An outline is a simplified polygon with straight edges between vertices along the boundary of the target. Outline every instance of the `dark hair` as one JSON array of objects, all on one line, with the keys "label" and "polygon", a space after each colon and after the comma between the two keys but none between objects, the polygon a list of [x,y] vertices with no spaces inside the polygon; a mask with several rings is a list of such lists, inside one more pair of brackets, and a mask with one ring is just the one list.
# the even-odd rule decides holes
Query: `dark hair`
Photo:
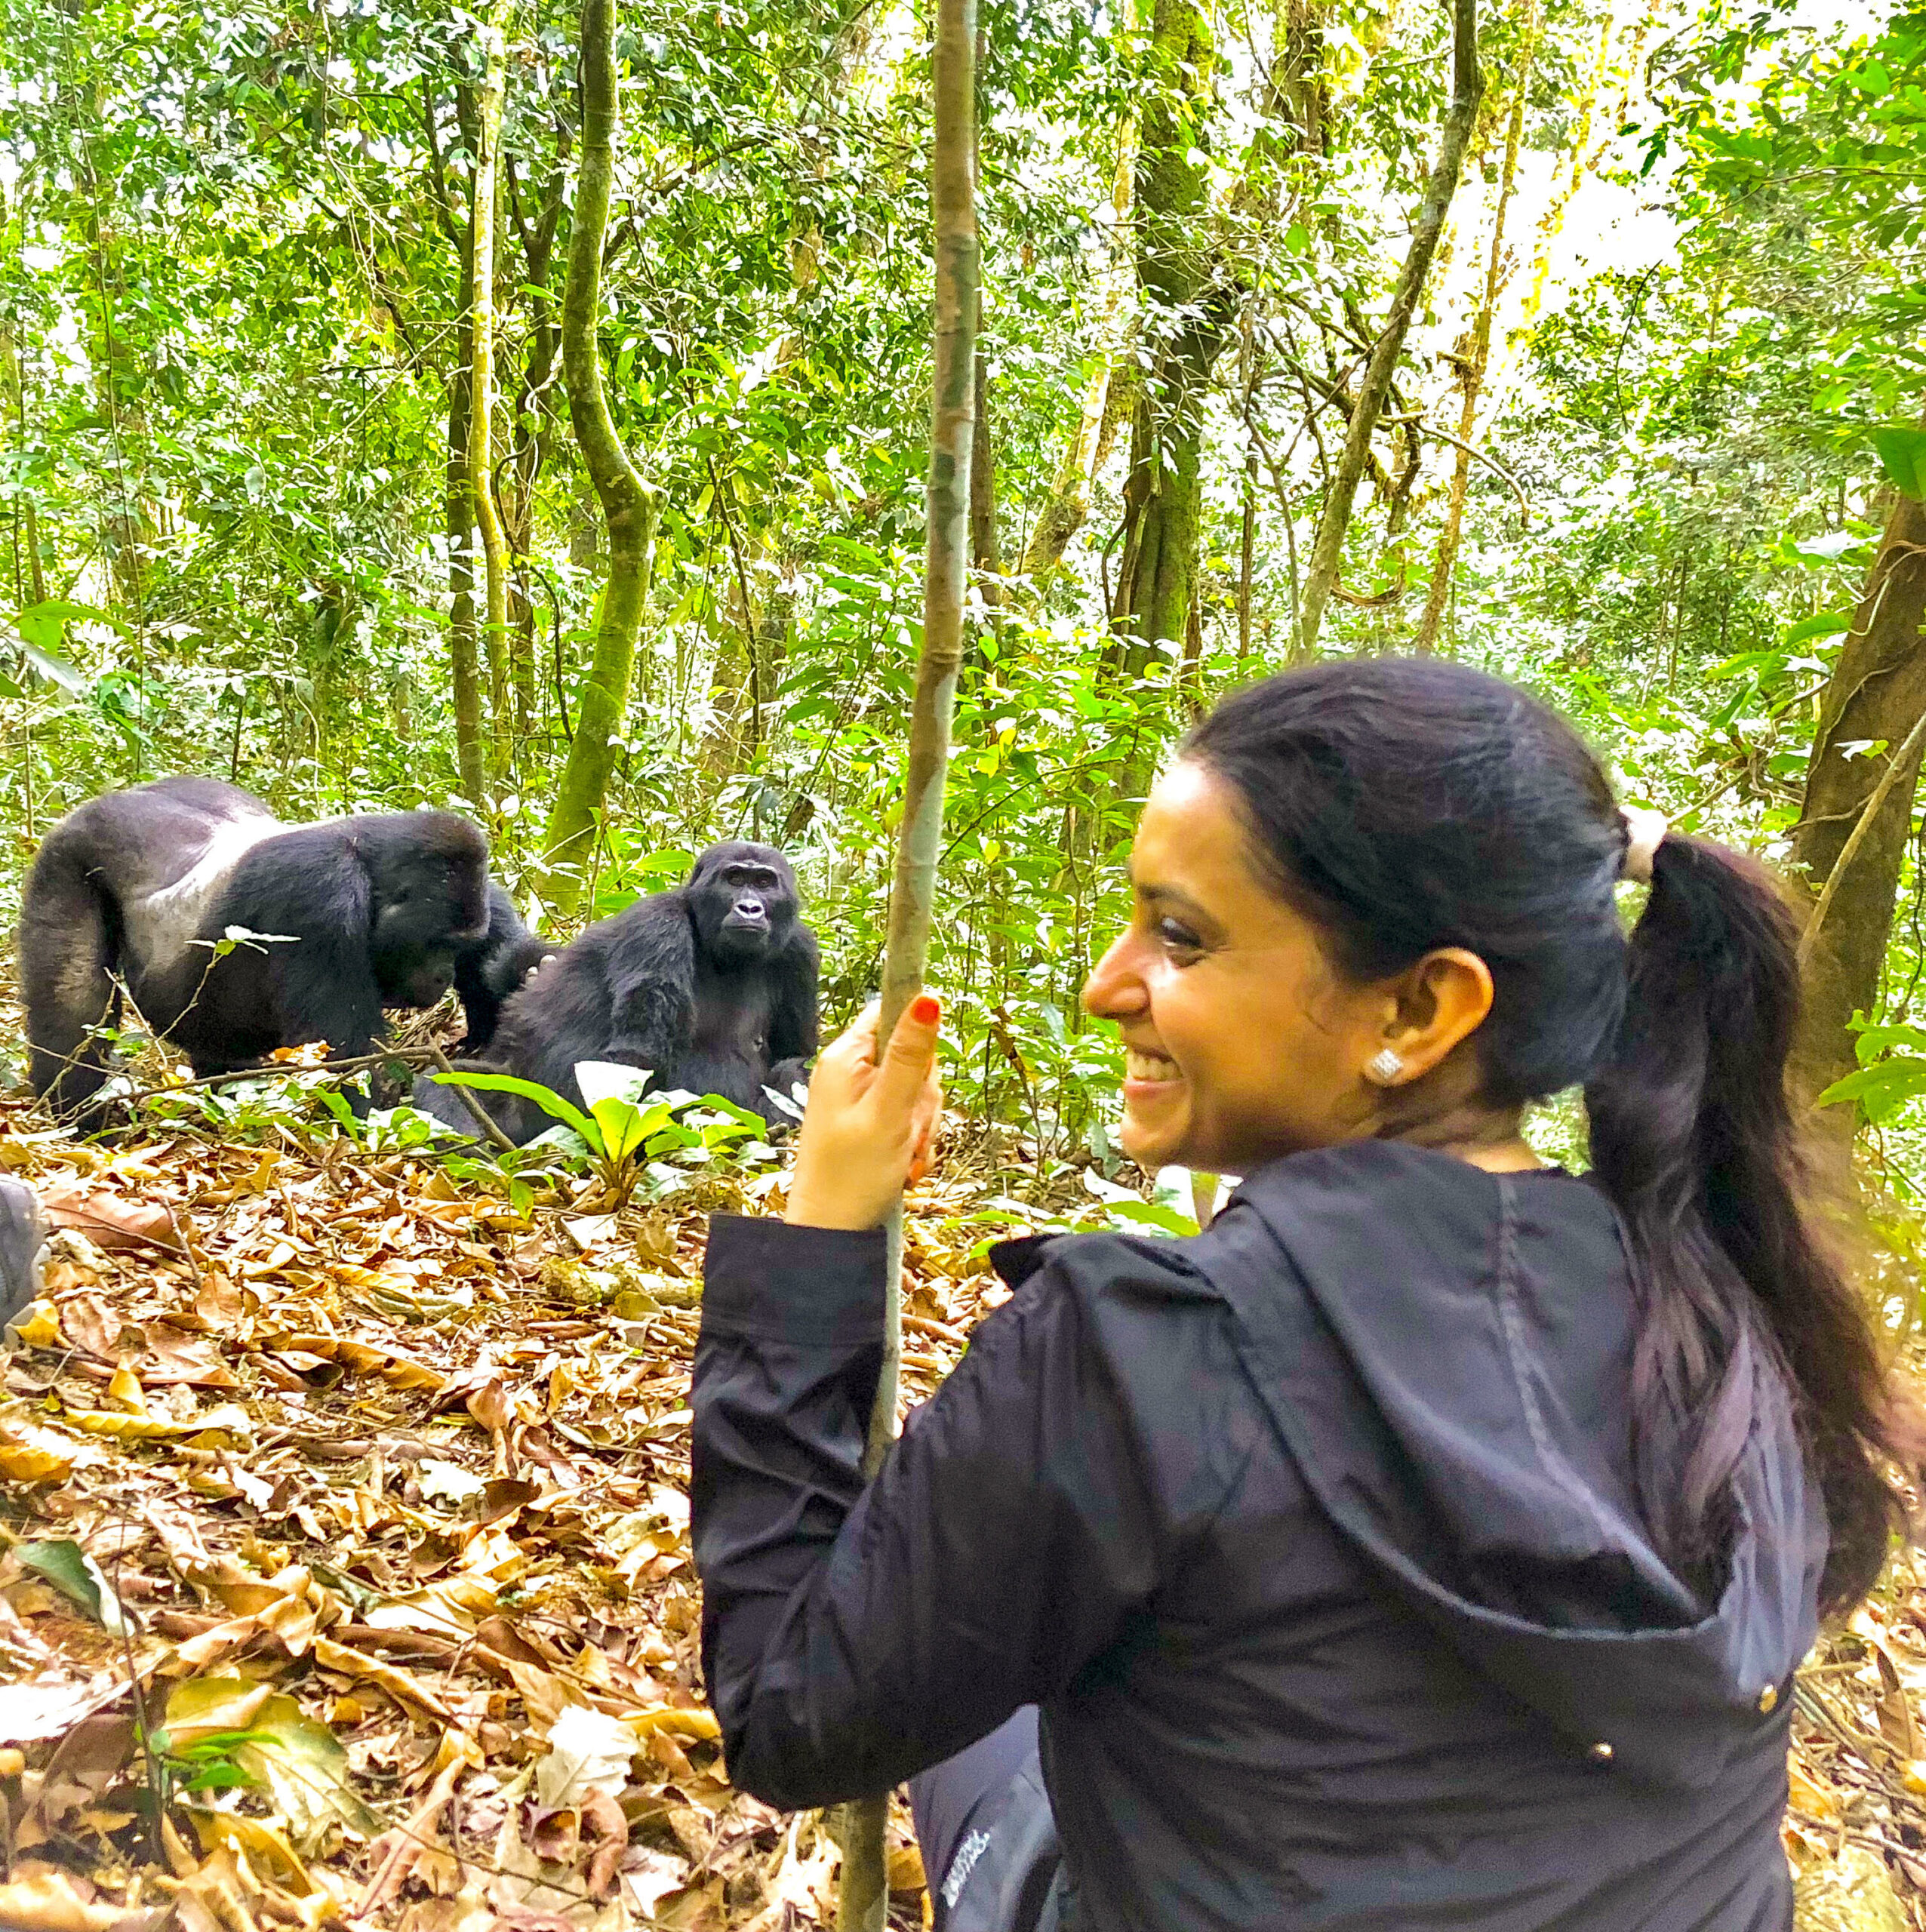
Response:
[{"label": "dark hair", "polygon": [[1641,1308],[1633,1361],[1632,1404],[1641,1500],[1661,1549],[1688,1574],[1718,1567],[1729,1531],[1730,1478],[1755,1421],[1758,1376],[1777,1365],[1789,1378],[1832,1539],[1821,1595],[1832,1608],[1855,1601],[1874,1580],[1901,1508],[1885,1469],[1901,1445],[1869,1313],[1821,1232],[1811,1203],[1810,1161],[1786,1075],[1799,1014],[1795,919],[1768,872],[1718,844],[1672,833],[1658,847],[1646,909],[1628,940],[1616,900],[1627,835],[1604,770],[1577,733],[1552,710],[1500,680],[1436,658],[1334,661],[1273,678],[1226,699],[1194,730],[1185,750],[1235,789],[1267,875],[1323,930],[1336,966],[1358,980],[1390,977],[1440,946],[1463,946],[1484,959],[1495,983],[1492,1011],[1473,1038],[1484,1102],[1510,1107],[1583,1083],[1595,1176],[1626,1223]]}]

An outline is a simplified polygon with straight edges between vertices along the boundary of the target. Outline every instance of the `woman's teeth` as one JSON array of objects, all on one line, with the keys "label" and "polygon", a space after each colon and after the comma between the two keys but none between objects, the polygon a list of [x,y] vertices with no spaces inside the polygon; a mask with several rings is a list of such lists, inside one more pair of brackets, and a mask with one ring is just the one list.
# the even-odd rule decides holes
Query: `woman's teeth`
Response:
[{"label": "woman's teeth", "polygon": [[1134,1080],[1150,1082],[1174,1080],[1179,1074],[1176,1062],[1168,1057],[1132,1048],[1126,1050],[1126,1076]]}]

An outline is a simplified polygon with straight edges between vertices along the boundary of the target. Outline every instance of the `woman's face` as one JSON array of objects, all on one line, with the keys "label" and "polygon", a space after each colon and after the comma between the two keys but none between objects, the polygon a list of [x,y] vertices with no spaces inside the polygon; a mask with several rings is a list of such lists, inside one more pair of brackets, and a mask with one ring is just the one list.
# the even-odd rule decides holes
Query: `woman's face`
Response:
[{"label": "woman's face", "polygon": [[1155,786],[1137,829],[1131,866],[1136,907],[1131,924],[1099,961],[1083,992],[1087,1010],[1118,1024],[1128,1053],[1122,1146],[1143,1167],[1174,1164],[1241,1175],[1284,1155],[1359,1137],[1374,1131],[1380,1100],[1362,1071],[1395,1026],[1398,1001],[1390,987],[1349,985],[1330,964],[1312,923],[1279,899],[1254,869],[1232,792],[1202,764],[1181,762]]}]

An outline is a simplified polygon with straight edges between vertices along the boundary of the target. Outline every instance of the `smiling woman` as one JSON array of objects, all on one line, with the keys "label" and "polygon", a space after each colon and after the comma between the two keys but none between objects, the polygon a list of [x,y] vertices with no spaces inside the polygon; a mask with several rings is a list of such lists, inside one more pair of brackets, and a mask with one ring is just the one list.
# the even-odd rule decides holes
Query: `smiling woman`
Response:
[{"label": "smiling woman", "polygon": [[1231,784],[1194,756],[1183,761],[1154,789],[1139,826],[1131,868],[1137,916],[1091,973],[1083,998],[1091,1013],[1118,1023],[1127,1052],[1123,1146],[1145,1168],[1175,1163],[1208,1171],[1251,1173],[1274,1158],[1375,1132],[1382,1118],[1398,1117],[1408,1137],[1454,1147],[1494,1171],[1534,1167],[1537,1160],[1518,1134],[1517,1111],[1482,1106],[1469,1060],[1426,1086],[1421,1114],[1392,1100],[1395,1088],[1414,1092],[1486,1018],[1493,1000],[1491,973],[1476,953],[1460,947],[1431,949],[1413,973],[1392,983],[1352,981],[1335,970],[1318,925],[1279,896],[1253,857],[1248,821]]},{"label": "smiling woman", "polygon": [[[1449,663],[1332,662],[1257,685],[1208,716],[1146,805],[1132,857],[1135,913],[1085,990],[1128,1045],[1125,1144],[1142,1163],[1180,1161],[1248,1176],[1208,1232],[1181,1242],[1074,1236],[998,1251],[1012,1293],[866,1487],[858,1473],[882,1324],[881,1216],[927,1145],[938,1017],[912,1011],[883,1045],[870,1018],[823,1054],[802,1130],[786,1225],[722,1217],[712,1226],[694,1390],[693,1535],[705,1591],[704,1666],[735,1783],[782,1806],[815,1805],[909,1778],[941,1932],[1383,1927],[1782,1932],[1792,1908],[1780,1847],[1791,1678],[1820,1614],[1864,1592],[1899,1515],[1885,1464],[1917,1440],[1910,1413],[1889,1406],[1866,1318],[1802,1205],[1805,1167],[1785,1075],[1798,1008],[1794,924],[1770,878],[1749,859],[1620,813],[1597,760],[1561,719],[1519,691]],[[1592,1175],[1541,1168],[1519,1134],[1526,1103],[1582,1083],[1592,1129]],[[1651,885],[1629,939],[1617,903],[1624,878]]]}]

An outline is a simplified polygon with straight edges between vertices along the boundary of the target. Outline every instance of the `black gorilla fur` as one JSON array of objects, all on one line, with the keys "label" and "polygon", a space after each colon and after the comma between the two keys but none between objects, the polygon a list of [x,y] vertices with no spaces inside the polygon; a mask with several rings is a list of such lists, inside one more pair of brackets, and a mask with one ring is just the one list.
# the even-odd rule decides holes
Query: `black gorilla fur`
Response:
[{"label": "black gorilla fur", "polygon": [[[102,795],[75,809],[48,832],[26,880],[19,931],[20,971],[26,1008],[32,1085],[62,1115],[96,1124],[110,1061],[91,1029],[119,1020],[121,981],[146,1021],[185,1054],[198,1077],[246,1068],[279,1047],[325,1039],[340,1058],[370,1053],[383,1035],[383,1008],[432,1005],[455,983],[467,999],[471,1039],[491,1038],[501,1005],[543,952],[489,875],[483,834],[464,818],[433,811],[361,815],[290,827],[251,795],[217,780],[174,777]],[[279,939],[237,943],[222,957],[211,949],[232,926]]]},{"label": "black gorilla fur", "polygon": [[[766,845],[730,841],[706,850],[683,886],[643,900],[592,927],[538,969],[505,1008],[494,1044],[478,1070],[506,1072],[540,1083],[581,1105],[574,1066],[580,1061],[610,1061],[651,1070],[654,1088],[718,1094],[769,1118],[765,1086],[784,1090],[805,1077],[818,1042],[818,950],[814,933],[798,916],[799,897],[793,869],[778,851]],[[524,1144],[552,1124],[545,1112],[517,1096],[472,1092],[511,1137]],[[472,1132],[475,1122],[460,1097],[428,1075],[416,1083],[415,1103],[451,1125]]]},{"label": "black gorilla fur", "polygon": [[530,972],[556,949],[531,933],[521,918],[507,891],[492,878],[488,884],[486,931],[480,943],[462,947],[454,957],[454,985],[466,1016],[466,1031],[459,1050],[466,1054],[480,1054],[492,1043],[503,1006],[525,983]]}]

